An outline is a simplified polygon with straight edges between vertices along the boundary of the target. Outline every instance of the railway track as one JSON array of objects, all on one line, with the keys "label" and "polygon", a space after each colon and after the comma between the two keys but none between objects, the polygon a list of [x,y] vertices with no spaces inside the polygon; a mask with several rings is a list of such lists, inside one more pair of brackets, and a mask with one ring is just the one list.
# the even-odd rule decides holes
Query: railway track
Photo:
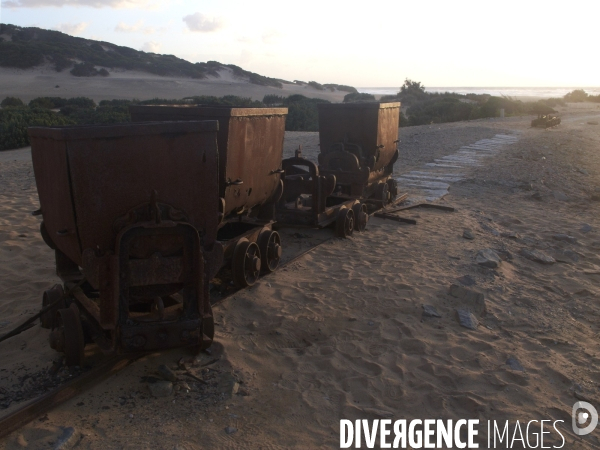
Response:
[{"label": "railway track", "polygon": [[[119,355],[113,355],[105,357],[102,362],[86,372],[52,390],[38,398],[31,400],[10,414],[0,418],[0,439],[4,438],[56,407],[75,397],[119,372],[140,358],[143,354],[128,354],[127,356]],[[295,262],[322,245],[332,240],[332,236],[294,256],[289,260],[280,265],[279,270]],[[227,299],[246,288],[233,291],[211,302],[212,306],[216,307]],[[262,277],[261,280],[273,275],[276,271]],[[27,327],[20,326],[24,331]],[[33,319],[39,317],[36,315]]]},{"label": "railway track", "polygon": [[[127,356],[119,355],[112,355],[104,358],[102,362],[88,371],[73,379],[61,385],[44,395],[29,401],[12,413],[0,418],[0,439],[4,438],[39,417],[65,402],[75,397],[119,372],[140,358],[143,354],[128,354]],[[280,265],[278,271],[290,265],[335,238],[331,236],[302,251]],[[227,299],[247,288],[243,288],[227,293],[220,298],[211,301],[212,307],[217,307]],[[406,200],[409,194],[403,194],[386,208],[390,214],[399,210],[392,208]],[[27,325],[40,315],[36,315],[18,328],[27,329]],[[276,274],[277,271],[264,275],[261,280],[265,279]],[[369,216],[378,216],[380,210],[374,212]],[[412,205],[414,207],[420,205]]]}]

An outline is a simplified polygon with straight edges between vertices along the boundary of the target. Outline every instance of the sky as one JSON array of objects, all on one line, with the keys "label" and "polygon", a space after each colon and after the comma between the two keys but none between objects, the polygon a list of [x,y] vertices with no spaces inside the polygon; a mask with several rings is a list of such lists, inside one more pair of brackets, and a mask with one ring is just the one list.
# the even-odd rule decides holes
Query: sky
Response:
[{"label": "sky", "polygon": [[600,12],[600,0],[556,2],[529,0],[476,1],[466,0],[439,1],[373,0],[366,2],[337,1],[203,0],[0,0],[0,22],[58,30],[76,36],[105,41],[145,51],[174,55],[192,62],[214,60],[275,78],[343,84],[359,87],[400,86],[406,77],[421,82],[426,86],[470,86],[591,87],[600,85],[599,37],[597,23]]}]

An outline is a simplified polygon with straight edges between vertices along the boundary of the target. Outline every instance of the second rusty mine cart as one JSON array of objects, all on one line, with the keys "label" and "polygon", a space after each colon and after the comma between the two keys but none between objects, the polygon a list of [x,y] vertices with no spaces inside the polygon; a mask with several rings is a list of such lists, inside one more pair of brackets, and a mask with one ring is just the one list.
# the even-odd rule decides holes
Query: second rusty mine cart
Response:
[{"label": "second rusty mine cart", "polygon": [[275,205],[283,193],[282,172],[281,165],[287,108],[253,108],[186,106],[129,106],[133,122],[183,120],[217,120],[219,124],[218,140],[219,162],[219,201],[221,217],[218,238],[223,244],[225,249],[224,265],[231,268],[233,281],[239,288],[254,284],[261,273],[267,273],[277,269],[282,252],[280,235],[271,228],[275,217]]}]

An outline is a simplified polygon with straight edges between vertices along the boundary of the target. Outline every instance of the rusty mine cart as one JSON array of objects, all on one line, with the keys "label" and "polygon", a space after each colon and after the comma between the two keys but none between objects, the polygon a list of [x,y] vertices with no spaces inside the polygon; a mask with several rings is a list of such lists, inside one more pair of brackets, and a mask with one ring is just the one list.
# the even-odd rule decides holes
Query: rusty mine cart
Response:
[{"label": "rusty mine cart", "polygon": [[85,344],[93,341],[106,353],[136,352],[187,346],[203,349],[211,345],[214,333],[214,323],[209,299],[208,282],[214,275],[216,262],[222,260],[222,248],[218,245],[219,203],[217,136],[218,123],[214,121],[181,122],[49,128],[37,127],[29,129],[33,164],[41,209],[35,212],[42,215],[41,232],[46,244],[55,250],[57,274],[64,283],[44,292],[43,306],[53,305],[42,317],[42,326],[52,329],[50,340],[52,348],[65,353],[67,365],[83,365]]},{"label": "rusty mine cart", "polygon": [[282,252],[280,235],[272,229],[275,216],[274,207],[283,193],[282,170],[281,166],[287,108],[252,108],[185,106],[130,106],[132,121],[215,120],[219,122],[218,140],[219,163],[219,201],[221,218],[217,238],[224,248],[223,267],[230,268],[234,284],[238,287],[253,285],[261,274],[272,272],[278,267]]},{"label": "rusty mine cart", "polygon": [[300,148],[294,157],[284,160],[282,164],[284,171],[284,191],[276,210],[278,223],[323,227],[334,223],[337,235],[343,237],[351,235],[353,230],[363,231],[367,224],[370,210],[379,209],[394,201],[398,193],[396,181],[391,176],[394,164],[398,157],[398,135],[400,103],[367,102],[348,104],[318,104],[320,152],[318,158],[318,165],[302,157]]}]

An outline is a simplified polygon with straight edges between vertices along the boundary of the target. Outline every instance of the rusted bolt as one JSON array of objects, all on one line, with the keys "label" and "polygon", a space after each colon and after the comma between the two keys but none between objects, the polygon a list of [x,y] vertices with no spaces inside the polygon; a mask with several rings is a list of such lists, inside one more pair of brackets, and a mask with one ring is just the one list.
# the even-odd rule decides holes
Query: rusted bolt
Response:
[{"label": "rusted bolt", "polygon": [[253,271],[260,271],[261,265],[261,260],[259,257],[255,256],[254,256],[252,260],[252,266]]},{"label": "rusted bolt", "polygon": [[277,243],[273,242],[269,247],[269,256],[272,258],[280,258],[282,254],[282,250],[281,246]]}]

